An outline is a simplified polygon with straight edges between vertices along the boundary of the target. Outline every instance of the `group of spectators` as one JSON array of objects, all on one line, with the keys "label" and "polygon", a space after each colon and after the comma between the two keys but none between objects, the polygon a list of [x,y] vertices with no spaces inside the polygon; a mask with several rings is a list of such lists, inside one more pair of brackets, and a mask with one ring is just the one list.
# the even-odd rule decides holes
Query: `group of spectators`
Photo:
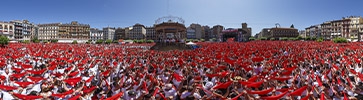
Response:
[{"label": "group of spectators", "polygon": [[200,48],[193,50],[183,50],[161,51],[147,50],[153,45],[147,44],[110,45],[90,44],[24,44],[16,43],[0,49],[0,99],[5,100],[21,99],[26,100],[30,99],[43,100],[136,100],[279,100],[346,100],[363,99],[362,68],[362,43],[337,44],[330,42],[282,41],[254,41],[243,43],[232,42],[214,43],[197,43]]}]

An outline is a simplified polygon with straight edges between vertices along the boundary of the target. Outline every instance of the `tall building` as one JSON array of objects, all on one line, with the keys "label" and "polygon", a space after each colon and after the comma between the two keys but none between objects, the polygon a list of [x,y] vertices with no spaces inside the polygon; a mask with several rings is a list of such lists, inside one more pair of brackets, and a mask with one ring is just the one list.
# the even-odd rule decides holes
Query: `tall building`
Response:
[{"label": "tall building", "polygon": [[115,31],[115,36],[114,40],[116,40],[125,39],[126,35],[125,37],[126,31],[126,29],[124,28],[117,28]]},{"label": "tall building", "polygon": [[130,27],[125,31],[127,31],[126,34],[126,38],[129,39],[133,40],[137,39],[137,40],[141,39],[145,39],[146,35],[146,30],[144,25],[140,24],[135,24],[134,26]]},{"label": "tall building", "polygon": [[9,22],[0,22],[0,35],[6,36],[7,37],[11,40],[15,39],[14,38],[14,24]]},{"label": "tall building", "polygon": [[148,27],[144,28],[146,29],[146,39],[149,40],[157,40],[158,39],[156,34],[155,27]]},{"label": "tall building", "polygon": [[207,40],[208,42],[209,40],[210,39],[212,34],[211,35],[211,30],[209,26],[203,26],[202,29],[202,34],[204,34],[204,35],[203,39]]},{"label": "tall building", "polygon": [[[59,32],[59,28],[61,24],[62,23],[52,23],[48,24],[40,24],[38,25],[39,29],[37,37],[40,40],[57,40],[58,38]],[[65,32],[63,31],[65,30],[61,31],[61,32]]]},{"label": "tall building", "polygon": [[224,29],[224,27],[220,25],[217,25],[213,26],[212,30],[212,34],[211,38],[214,38],[219,40],[217,41],[221,41],[222,37],[222,32]]},{"label": "tall building", "polygon": [[298,30],[292,27],[288,28],[275,27],[273,28],[266,28],[262,29],[262,30],[259,34],[259,39],[262,35],[262,37],[271,38],[279,39],[285,37],[298,37],[299,35],[299,34]]},{"label": "tall building", "polygon": [[321,33],[322,32],[321,27],[321,25],[315,25],[305,28],[305,34],[306,32],[305,37],[323,37]]},{"label": "tall building", "polygon": [[363,30],[360,26],[363,25],[363,18],[359,16],[347,16],[349,17],[344,17],[341,19],[337,20],[327,21],[319,25],[316,25],[305,28],[305,31],[308,33],[305,35],[310,36],[308,35],[320,37],[318,36],[320,36],[324,38],[325,39],[331,39],[337,37],[343,37],[355,40],[358,39],[358,33]]},{"label": "tall building", "polygon": [[114,28],[110,27],[106,27],[104,28],[103,29],[103,35],[104,33],[103,37],[104,35],[103,39],[105,40],[109,40],[108,39],[113,41],[115,37],[115,33],[116,29],[113,27]]},{"label": "tall building", "polygon": [[17,40],[30,40],[32,37],[34,33],[35,35],[35,29],[36,25],[32,23],[31,23],[27,20],[15,20],[10,22],[13,23],[15,28],[14,31],[14,39]]},{"label": "tall building", "polygon": [[90,39],[92,42],[96,42],[98,40],[103,40],[103,34],[104,36],[103,31],[104,30],[100,30],[95,28],[91,28],[90,31]]},{"label": "tall building", "polygon": [[195,31],[195,35],[194,33],[195,36],[191,36],[195,39],[201,39],[205,36],[204,35],[202,31],[202,26],[200,24],[196,24],[195,23],[191,24],[188,28],[190,28],[194,30]]},{"label": "tall building", "polygon": [[67,40],[71,39],[82,40],[89,40],[90,36],[89,37],[90,29],[90,25],[86,24],[81,24],[76,21],[72,21],[71,23],[61,24],[59,26],[59,31],[58,38],[64,40],[62,39]]},{"label": "tall building", "polygon": [[186,30],[187,35],[186,33],[187,36],[187,39],[196,39],[196,30],[194,28],[188,27]]},{"label": "tall building", "polygon": [[240,39],[242,39],[237,41],[248,41],[249,39],[252,35],[252,28],[250,27],[248,27],[247,23],[242,23],[242,28],[238,30],[243,30],[239,32],[242,32],[241,36],[242,35]]}]

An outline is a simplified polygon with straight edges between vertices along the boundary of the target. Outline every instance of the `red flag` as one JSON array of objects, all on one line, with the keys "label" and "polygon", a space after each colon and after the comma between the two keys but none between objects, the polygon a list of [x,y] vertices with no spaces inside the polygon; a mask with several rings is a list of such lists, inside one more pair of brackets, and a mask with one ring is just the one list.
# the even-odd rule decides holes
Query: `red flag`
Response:
[{"label": "red flag", "polygon": [[71,90],[68,91],[63,93],[57,94],[52,94],[53,97],[57,97],[62,98],[65,96],[74,92],[72,88]]},{"label": "red flag", "polygon": [[15,82],[15,83],[24,88],[26,88],[28,85],[33,84],[32,82]]},{"label": "red flag", "polygon": [[225,83],[221,83],[213,87],[213,89],[225,89],[230,86],[233,82],[234,81],[229,81]]},{"label": "red flag", "polygon": [[322,93],[321,94],[320,100],[325,100],[325,99],[324,95],[326,94]]},{"label": "red flag", "polygon": [[35,71],[32,70],[29,70],[30,73],[36,75],[41,75],[42,74],[47,70],[45,69],[41,70]]},{"label": "red flag", "polygon": [[263,84],[264,81],[259,81],[261,82],[256,82],[246,85],[248,87],[252,87],[257,88],[262,84]]},{"label": "red flag", "polygon": [[75,76],[80,72],[76,71],[75,72],[71,72],[73,73],[68,74],[68,76],[73,77]]},{"label": "red flag", "polygon": [[62,80],[72,86],[76,85],[76,84],[82,80],[82,78],[80,77],[76,77],[78,78],[71,78],[64,80]]},{"label": "red flag", "polygon": [[37,83],[41,81],[45,79],[41,77],[28,77],[29,79],[36,83]]},{"label": "red flag", "polygon": [[275,96],[261,97],[261,99],[272,100],[277,100],[281,98],[289,92],[287,91],[285,92]]},{"label": "red flag", "polygon": [[96,86],[93,86],[89,88],[83,90],[84,95],[85,94],[89,93],[97,88]]},{"label": "red flag", "polygon": [[273,80],[284,81],[291,79],[291,77],[272,77],[271,79]]},{"label": "red flag", "polygon": [[322,86],[322,83],[319,77],[320,76],[316,76],[316,80],[317,80],[319,86]]},{"label": "red flag", "polygon": [[69,100],[76,100],[82,95],[80,94],[78,95],[77,95],[73,97],[68,99]]},{"label": "red flag", "polygon": [[267,89],[259,91],[247,91],[247,93],[251,94],[255,94],[264,95],[270,93],[272,91],[273,91],[274,88],[271,88]]},{"label": "red flag", "polygon": [[14,93],[12,94],[18,98],[18,99],[29,100],[33,100],[42,98],[42,96],[32,96],[24,95],[20,94]]},{"label": "red flag", "polygon": [[10,86],[0,85],[0,89],[3,90],[8,91],[12,90],[16,90],[18,88]]},{"label": "red flag", "polygon": [[346,95],[346,93],[344,93],[344,100],[349,100],[349,99]]},{"label": "red flag", "polygon": [[306,90],[307,86],[304,86],[296,90],[295,91],[290,93],[290,95],[297,96],[299,96]]},{"label": "red flag", "polygon": [[255,82],[258,78],[258,76],[256,75],[248,79],[248,82]]},{"label": "red flag", "polygon": [[347,80],[350,87],[352,88],[353,86],[349,78],[347,76],[346,80]]},{"label": "red flag", "polygon": [[156,88],[153,94],[154,98],[159,91],[159,88]]},{"label": "red flag", "polygon": [[183,78],[183,77],[179,75],[179,74],[174,72],[173,75],[173,76],[176,80],[180,82]]}]

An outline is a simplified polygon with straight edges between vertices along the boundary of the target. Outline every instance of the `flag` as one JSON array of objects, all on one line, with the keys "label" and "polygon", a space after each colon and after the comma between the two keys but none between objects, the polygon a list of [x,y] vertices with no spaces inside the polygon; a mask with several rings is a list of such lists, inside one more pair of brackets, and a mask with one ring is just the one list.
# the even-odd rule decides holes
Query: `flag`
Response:
[{"label": "flag", "polygon": [[180,82],[183,78],[183,76],[179,75],[179,74],[175,72],[174,71],[173,76],[176,80]]},{"label": "flag", "polygon": [[213,87],[213,89],[225,89],[230,86],[233,82],[234,81],[227,81],[229,82],[221,83]]},{"label": "flag", "polygon": [[261,99],[270,100],[277,100],[281,98],[289,92],[287,91],[285,92],[275,96],[261,97]]},{"label": "flag", "polygon": [[290,93],[290,95],[296,96],[300,96],[307,88],[307,86],[304,86],[298,89],[293,92]]},{"label": "flag", "polygon": [[322,86],[322,82],[319,77],[320,76],[316,76],[316,81],[317,81],[319,86]]},{"label": "flag", "polygon": [[325,96],[324,95],[326,94],[322,93],[321,92],[320,99],[321,100],[325,100]]},{"label": "flag", "polygon": [[0,89],[5,91],[16,90],[18,88],[10,86],[0,85]]},{"label": "flag", "polygon": [[28,85],[33,84],[32,82],[14,82],[23,88],[26,88]]},{"label": "flag", "polygon": [[25,95],[14,93],[12,94],[18,98],[18,99],[29,100],[33,100],[43,98],[43,96],[33,96]]},{"label": "flag", "polygon": [[256,82],[246,85],[248,87],[252,87],[257,88],[262,84],[263,84],[264,81],[259,81],[261,82]]},{"label": "flag", "polygon": [[267,89],[259,91],[247,91],[248,94],[255,94],[264,95],[269,93],[274,90],[274,88],[271,88]]},{"label": "flag", "polygon": [[69,100],[78,100],[78,98],[82,95],[80,94],[77,95],[68,99]]}]

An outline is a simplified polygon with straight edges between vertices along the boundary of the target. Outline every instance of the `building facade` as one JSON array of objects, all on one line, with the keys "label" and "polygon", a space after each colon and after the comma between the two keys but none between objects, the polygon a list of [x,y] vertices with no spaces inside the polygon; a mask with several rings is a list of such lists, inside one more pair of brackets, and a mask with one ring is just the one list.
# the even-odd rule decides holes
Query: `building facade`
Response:
[{"label": "building facade", "polygon": [[51,23],[49,24],[39,24],[38,26],[39,28],[38,33],[38,37],[36,37],[40,40],[55,40],[59,39],[58,36],[59,30],[59,26],[60,28],[61,23]]},{"label": "building facade", "polygon": [[9,22],[0,22],[0,35],[8,37],[11,41],[12,40],[14,39],[14,24]]},{"label": "building facade", "polygon": [[71,23],[61,24],[59,25],[59,29],[58,38],[62,40],[73,40],[71,39],[80,40],[89,40],[90,38],[89,34],[90,32],[90,25],[86,24],[81,24],[76,21],[72,21]]},{"label": "building facade", "polygon": [[306,32],[305,37],[323,37],[321,33],[322,32],[321,28],[322,30],[321,25],[315,25],[305,28],[305,34]]},{"label": "building facade", "polygon": [[209,26],[203,26],[202,29],[202,34],[204,34],[203,40],[204,38],[206,41],[210,41],[208,40],[210,39],[212,34],[211,35],[211,30]]},{"label": "building facade", "polygon": [[200,24],[196,24],[194,23],[192,24],[187,28],[190,28],[195,30],[195,36],[191,36],[194,37],[194,39],[202,39],[204,36],[202,26]]},{"label": "building facade", "polygon": [[107,27],[103,28],[103,35],[104,33],[103,38],[105,40],[112,40],[112,41],[116,39],[114,39],[115,37],[115,33],[116,29],[113,27]]},{"label": "building facade", "polygon": [[90,39],[92,42],[96,42],[98,40],[103,40],[103,34],[104,36],[103,31],[104,30],[100,30],[95,28],[91,28],[90,31]]},{"label": "building facade", "polygon": [[212,33],[211,38],[214,38],[218,40],[216,41],[221,41],[222,37],[222,32],[224,29],[225,28],[221,25],[216,25],[212,27]]},{"label": "building facade", "polygon": [[126,30],[126,37],[127,39],[136,40],[145,39],[146,37],[146,30],[144,25],[140,24],[135,24],[134,26],[130,27]]},{"label": "building facade", "polygon": [[115,36],[114,40],[116,40],[125,39],[126,29],[124,28],[117,28],[115,31]]},{"label": "building facade", "polygon": [[158,39],[156,34],[155,27],[148,27],[144,28],[146,29],[146,39],[149,40],[157,40]]},{"label": "building facade", "polygon": [[187,39],[196,39],[196,30],[190,27],[189,26],[186,30],[186,35]]},{"label": "building facade", "polygon": [[10,22],[14,24],[14,40],[30,40],[32,37],[34,33],[35,35],[36,30],[35,32],[36,25],[32,23],[31,23],[27,20],[15,20]]},{"label": "building facade", "polygon": [[299,34],[298,29],[292,28],[287,28],[276,27],[272,28],[266,28],[262,29],[262,30],[259,34],[259,38],[263,37],[268,38],[272,38],[279,39],[285,37],[294,37],[294,38],[299,36]]}]

